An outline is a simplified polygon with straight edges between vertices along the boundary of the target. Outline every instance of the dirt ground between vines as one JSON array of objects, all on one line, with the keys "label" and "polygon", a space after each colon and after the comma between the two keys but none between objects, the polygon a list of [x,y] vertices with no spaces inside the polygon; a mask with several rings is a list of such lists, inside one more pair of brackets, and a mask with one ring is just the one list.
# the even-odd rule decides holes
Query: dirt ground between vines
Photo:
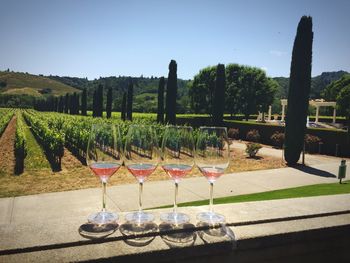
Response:
[{"label": "dirt ground between vines", "polygon": [[15,164],[14,147],[14,141],[16,129],[16,117],[13,117],[10,121],[2,135],[0,139],[0,177],[4,174],[13,173],[14,171]]},{"label": "dirt ground between vines", "polygon": [[[0,197],[6,197],[26,195],[52,192],[56,192],[89,188],[100,187],[99,179],[92,175],[88,167],[83,165],[69,150],[65,149],[65,153],[62,162],[62,170],[59,172],[53,172],[49,169],[26,170],[23,174],[16,176],[8,173],[4,175],[0,176]],[[232,160],[229,167],[226,172],[229,173],[267,169],[280,168],[285,166],[280,159],[268,156],[258,155],[258,159],[247,158],[244,151],[235,149],[231,152]],[[117,173],[110,178],[109,185],[116,185],[132,183],[136,183],[135,179],[123,166]],[[149,181],[166,180],[170,179],[159,166],[156,171],[148,178]],[[202,176],[196,167],[187,177],[195,177]]]}]

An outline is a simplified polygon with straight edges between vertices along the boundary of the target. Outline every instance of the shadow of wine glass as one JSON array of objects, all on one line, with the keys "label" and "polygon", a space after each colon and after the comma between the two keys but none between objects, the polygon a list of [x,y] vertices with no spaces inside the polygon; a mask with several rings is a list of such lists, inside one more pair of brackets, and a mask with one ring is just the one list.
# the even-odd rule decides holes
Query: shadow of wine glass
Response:
[{"label": "shadow of wine glass", "polygon": [[92,239],[101,239],[106,237],[112,234],[118,229],[119,225],[116,223],[112,223],[101,225],[99,225],[91,223],[86,223],[82,225],[81,225],[78,230],[79,234],[85,238]]},{"label": "shadow of wine glass", "polygon": [[234,232],[228,227],[224,224],[213,224],[213,225],[203,222],[199,222],[196,227],[201,229],[198,233],[199,236],[203,241],[205,244],[216,242],[223,242],[227,241],[232,242],[232,245],[234,249],[236,246],[236,240]]},{"label": "shadow of wine glass", "polygon": [[166,223],[161,223],[159,226],[160,235],[163,241],[171,248],[176,248],[193,246],[195,242],[197,236],[195,231],[195,227],[194,225],[190,223],[178,224],[178,225]]},{"label": "shadow of wine glass", "polygon": [[127,244],[131,246],[141,247],[150,244],[158,234],[158,226],[154,223],[151,222],[139,224],[135,223],[127,222],[123,224],[122,224],[119,229],[124,238],[123,241]]}]

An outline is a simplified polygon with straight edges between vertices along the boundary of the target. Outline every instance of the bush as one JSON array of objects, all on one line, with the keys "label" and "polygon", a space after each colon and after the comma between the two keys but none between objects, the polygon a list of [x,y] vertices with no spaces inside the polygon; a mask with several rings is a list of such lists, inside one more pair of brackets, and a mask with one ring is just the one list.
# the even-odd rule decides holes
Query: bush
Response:
[{"label": "bush", "polygon": [[250,156],[248,157],[255,157],[258,152],[262,147],[260,144],[256,143],[248,143],[246,144],[246,148],[245,152]]},{"label": "bush", "polygon": [[253,142],[257,142],[260,141],[260,135],[258,130],[253,129],[253,130],[248,131],[247,136],[246,134],[246,139],[249,141]]},{"label": "bush", "polygon": [[304,138],[304,141],[306,146],[308,150],[308,152],[313,153],[311,152],[316,152],[317,147],[321,140],[318,136],[310,135],[311,134],[306,134]]},{"label": "bush", "polygon": [[231,128],[229,128],[228,133],[228,137],[232,139],[238,139],[239,137],[239,129]]},{"label": "bush", "polygon": [[284,133],[277,131],[275,132],[274,132],[272,136],[270,138],[274,145],[279,148],[282,148],[284,141],[284,137],[285,139]]}]

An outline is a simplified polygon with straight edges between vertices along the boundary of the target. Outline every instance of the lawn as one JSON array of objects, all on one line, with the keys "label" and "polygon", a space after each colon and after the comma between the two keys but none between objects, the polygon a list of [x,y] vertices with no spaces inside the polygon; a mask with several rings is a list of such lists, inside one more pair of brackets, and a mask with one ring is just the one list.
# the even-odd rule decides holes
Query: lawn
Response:
[{"label": "lawn", "polygon": [[[350,181],[344,181],[342,184],[336,183],[320,184],[304,186],[292,188],[270,191],[258,193],[241,195],[218,198],[214,199],[214,204],[223,204],[244,202],[259,201],[280,199],[293,198],[307,197],[327,195],[345,194],[350,193]],[[178,204],[182,207],[189,206],[196,206],[207,205],[209,202],[209,200],[201,200],[197,201]],[[171,207],[170,205],[165,207]]]}]

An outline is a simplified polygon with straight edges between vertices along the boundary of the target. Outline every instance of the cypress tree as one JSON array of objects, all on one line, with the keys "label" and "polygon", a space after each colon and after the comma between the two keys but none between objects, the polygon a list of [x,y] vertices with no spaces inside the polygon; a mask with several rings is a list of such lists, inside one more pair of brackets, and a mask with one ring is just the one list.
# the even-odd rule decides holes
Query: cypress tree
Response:
[{"label": "cypress tree", "polygon": [[311,85],[312,47],[313,38],[312,25],[312,18],[307,16],[303,16],[300,21],[298,26],[293,48],[291,66],[289,86],[288,100],[285,133],[285,150],[284,155],[288,165],[293,165],[298,162],[303,145],[306,127],[306,121],[309,102],[309,97]]},{"label": "cypress tree", "polygon": [[74,93],[70,95],[70,99],[69,100],[70,102],[69,107],[70,105],[69,109],[69,113],[72,115],[75,114],[75,105],[76,97],[76,93]]},{"label": "cypress tree", "polygon": [[111,86],[108,90],[107,95],[106,110],[106,112],[107,118],[111,118],[112,106],[112,89]]},{"label": "cypress tree", "polygon": [[95,117],[97,116],[96,103],[97,100],[96,97],[97,92],[95,88],[94,93],[94,94],[92,98],[92,116]]},{"label": "cypress tree", "polygon": [[132,112],[133,96],[133,83],[131,77],[129,80],[129,84],[127,93],[127,97],[126,112],[126,119],[132,121]]},{"label": "cypress tree", "polygon": [[86,116],[87,114],[87,91],[85,87],[82,93],[81,102],[81,115],[82,115]]},{"label": "cypress tree", "polygon": [[177,87],[177,64],[175,60],[171,60],[170,64],[169,65],[169,71],[167,84],[166,101],[166,114],[165,121],[171,124],[175,125],[176,123],[176,107]]},{"label": "cypress tree", "polygon": [[103,115],[103,87],[101,84],[98,86],[97,95],[97,117],[102,117]]},{"label": "cypress tree", "polygon": [[122,103],[121,114],[121,118],[124,122],[126,119],[126,92],[124,92],[123,95]]},{"label": "cypress tree", "polygon": [[213,101],[212,115],[213,121],[213,125],[217,126],[221,126],[223,121],[224,108],[225,104],[225,87],[226,83],[225,76],[225,66],[222,64],[218,64],[217,67],[216,72],[216,76],[214,92]]},{"label": "cypress tree", "polygon": [[65,98],[65,106],[64,111],[67,115],[69,112],[70,104],[69,93],[66,93]]},{"label": "cypress tree", "polygon": [[161,77],[159,82],[158,91],[158,101],[157,118],[157,122],[162,123],[164,122],[164,86],[165,84],[164,77]]},{"label": "cypress tree", "polygon": [[64,108],[64,100],[63,96],[60,96],[59,99],[58,108],[58,112],[62,113]]},{"label": "cypress tree", "polygon": [[78,93],[76,93],[75,109],[75,115],[76,113],[78,116],[80,108],[80,102],[79,104],[80,98],[80,97]]}]

